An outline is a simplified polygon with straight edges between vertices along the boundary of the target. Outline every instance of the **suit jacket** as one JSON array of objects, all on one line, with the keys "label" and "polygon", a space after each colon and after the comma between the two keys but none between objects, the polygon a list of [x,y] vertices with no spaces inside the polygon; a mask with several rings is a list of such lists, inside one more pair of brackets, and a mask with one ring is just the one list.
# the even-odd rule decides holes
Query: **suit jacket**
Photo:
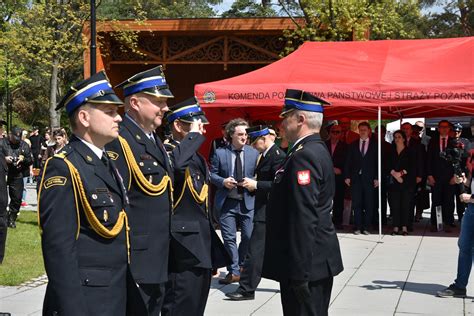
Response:
[{"label": "suit jacket", "polygon": [[332,202],[335,190],[335,180],[331,158],[325,145],[318,134],[313,134],[305,138],[290,151],[283,165],[276,173],[267,208],[271,211],[267,214],[265,247],[263,271],[262,276],[281,282],[285,282],[289,280],[316,281],[339,274],[343,269],[342,261],[338,239],[331,218]]},{"label": "suit jacket", "polygon": [[[165,147],[168,151],[173,162],[174,172],[174,206],[171,218],[171,248],[172,254],[171,258],[170,271],[175,272],[181,272],[195,267],[208,269],[226,266],[229,262],[229,256],[211,223],[208,210],[207,195],[204,201],[199,200],[193,195],[192,190],[197,194],[201,193],[204,186],[209,184],[209,171],[205,159],[197,152],[206,138],[198,133],[189,133],[180,143],[170,139]],[[193,151],[192,155],[182,153],[184,151]]]},{"label": "suit jacket", "polygon": [[405,169],[407,173],[403,176],[402,175],[403,182],[399,183],[394,177],[390,175],[389,190],[396,191],[406,190],[410,191],[414,191],[416,186],[416,181],[417,173],[416,175],[417,164],[416,157],[415,159],[416,152],[406,147],[399,155],[397,152],[395,147],[388,158],[388,164],[389,174],[391,170],[399,172]]},{"label": "suit jacket", "polygon": [[98,221],[108,229],[112,229],[117,221],[121,210],[126,209],[125,192],[112,173],[98,157],[80,140],[73,136],[69,144],[64,148],[63,157],[51,157],[46,163],[40,184],[38,199],[39,223],[42,234],[42,247],[45,266],[49,281],[46,291],[42,315],[126,315],[126,292],[127,246],[125,231],[125,225],[115,238],[104,238],[92,229],[78,195],[74,195],[78,190],[74,190],[70,172],[65,162],[64,157],[71,162],[78,171],[84,187],[85,195]]},{"label": "suit jacket", "polygon": [[[234,171],[232,167],[232,153],[231,145],[223,148],[218,148],[215,153],[211,158],[211,165],[210,169],[211,177],[211,181],[217,188],[214,205],[217,211],[220,212],[230,191],[223,184],[224,179],[232,176]],[[244,156],[243,177],[252,178],[254,177],[256,164],[259,153],[252,146],[245,145],[243,151]],[[254,195],[249,193],[248,190],[244,190],[244,199],[247,210],[254,210]]]},{"label": "suit jacket", "polygon": [[[447,161],[440,156],[440,145],[439,147],[440,138],[438,134],[436,137],[432,137],[429,144],[427,154],[427,176],[433,176],[436,181],[446,182],[445,183],[450,181],[454,174],[454,170],[452,164]],[[450,146],[451,138],[448,137],[447,142],[447,147]]]},{"label": "suit jacket", "polygon": [[327,140],[325,143],[330,154],[332,159],[333,165],[336,168],[340,168],[342,173],[344,170],[345,163],[347,154],[347,148],[348,146],[345,142],[341,140],[337,143],[333,153],[331,155],[331,141]]},{"label": "suit jacket", "polygon": [[359,144],[359,140],[355,141],[349,145],[347,158],[345,164],[344,173],[345,179],[351,179],[351,184],[360,180],[366,183],[372,183],[373,185],[373,180],[378,179],[377,160],[378,162],[377,153],[377,144],[375,138],[370,138],[369,144],[365,155],[363,157],[360,151]]},{"label": "suit jacket", "polygon": [[410,153],[409,154],[413,160],[411,163],[415,165],[415,169],[414,169],[416,177],[423,177],[425,168],[424,165],[425,164],[425,160],[423,159],[424,155],[423,150],[424,152],[424,147],[421,143],[421,141],[412,137],[411,137],[407,145],[407,148]]},{"label": "suit jacket", "polygon": [[[160,195],[156,196],[149,195],[141,189],[130,172],[130,167],[125,159],[119,140],[115,140],[106,146],[107,152],[115,161],[127,188],[130,202],[129,222],[131,229],[131,270],[134,280],[138,283],[154,284],[166,282],[168,278],[169,243],[170,237],[171,193],[169,188]],[[120,134],[128,143],[141,172],[148,181],[157,184],[167,175],[173,178],[173,174],[168,156],[160,139],[155,135],[156,144],[126,115],[120,125]]]},{"label": "suit jacket", "polygon": [[265,156],[260,159],[257,165],[256,170],[257,189],[255,192],[255,205],[254,222],[266,222],[266,207],[269,195],[276,172],[281,166],[286,157],[286,155],[275,143],[268,151]]}]

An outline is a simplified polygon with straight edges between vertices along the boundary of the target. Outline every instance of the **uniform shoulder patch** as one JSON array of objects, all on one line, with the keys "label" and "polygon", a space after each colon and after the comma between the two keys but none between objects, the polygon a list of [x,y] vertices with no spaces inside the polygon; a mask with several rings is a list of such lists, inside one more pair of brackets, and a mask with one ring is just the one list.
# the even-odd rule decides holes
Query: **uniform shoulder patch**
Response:
[{"label": "uniform shoulder patch", "polygon": [[303,144],[302,144],[298,145],[299,146],[295,149],[295,153],[296,152],[300,150],[303,149]]},{"label": "uniform shoulder patch", "polygon": [[107,151],[107,153],[108,157],[114,161],[116,161],[118,159],[119,155],[119,154],[113,151]]},{"label": "uniform shoulder patch", "polygon": [[44,181],[44,188],[47,189],[48,189],[53,186],[63,186],[66,184],[67,180],[67,178],[63,176],[54,176],[49,178]]},{"label": "uniform shoulder patch", "polygon": [[298,184],[301,185],[307,185],[311,183],[310,170],[302,170],[297,172],[297,176]]}]

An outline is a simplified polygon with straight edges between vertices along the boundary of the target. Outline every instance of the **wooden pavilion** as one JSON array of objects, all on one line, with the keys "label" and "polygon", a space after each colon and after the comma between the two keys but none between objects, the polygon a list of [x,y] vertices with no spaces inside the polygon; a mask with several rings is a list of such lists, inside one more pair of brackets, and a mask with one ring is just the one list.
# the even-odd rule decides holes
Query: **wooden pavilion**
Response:
[{"label": "wooden pavilion", "polygon": [[[285,43],[282,39],[283,30],[297,28],[290,18],[233,18],[229,19],[213,18],[205,19],[177,19],[151,20],[141,23],[133,21],[101,22],[97,24],[98,38],[99,43],[97,53],[97,70],[105,69],[113,85],[117,84],[134,74],[160,64],[165,67],[165,74],[170,87],[176,98],[171,104],[193,96],[195,84],[223,79],[246,73],[278,60]],[[115,39],[113,35],[118,29],[134,31],[138,37],[136,49],[139,53],[123,48]],[[84,53],[84,72],[85,78],[89,76],[90,69],[89,50]],[[88,25],[83,32],[87,41],[90,36]]]}]

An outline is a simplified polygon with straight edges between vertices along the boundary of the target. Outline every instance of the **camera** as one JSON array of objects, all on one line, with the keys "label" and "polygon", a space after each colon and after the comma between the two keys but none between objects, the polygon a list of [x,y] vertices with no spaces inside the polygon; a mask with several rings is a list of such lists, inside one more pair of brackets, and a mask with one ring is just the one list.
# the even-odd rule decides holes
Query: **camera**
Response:
[{"label": "camera", "polygon": [[467,153],[462,142],[458,139],[450,138],[448,143],[444,152],[440,152],[440,157],[442,158],[452,165],[455,175],[461,177],[465,170],[464,166],[466,165]]},{"label": "camera", "polygon": [[18,167],[19,161],[19,157],[15,156],[13,156],[12,159],[12,165],[16,167]]}]

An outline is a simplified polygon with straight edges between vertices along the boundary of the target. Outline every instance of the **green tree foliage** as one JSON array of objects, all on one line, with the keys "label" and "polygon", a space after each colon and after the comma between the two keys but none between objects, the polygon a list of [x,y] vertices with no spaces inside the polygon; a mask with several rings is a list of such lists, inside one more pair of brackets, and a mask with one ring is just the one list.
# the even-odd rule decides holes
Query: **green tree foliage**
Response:
[{"label": "green tree foliage", "polygon": [[384,39],[415,38],[421,36],[418,27],[414,27],[422,18],[418,1],[408,0],[327,0],[322,1],[310,0],[298,0],[299,7],[294,14],[289,10],[283,0],[279,0],[280,4],[287,14],[293,18],[298,15],[304,18],[303,24],[294,20],[297,27],[295,31],[287,30],[284,35],[287,41],[287,45],[284,55],[291,52],[305,41],[336,41],[374,39]]},{"label": "green tree foliage", "polygon": [[237,0],[233,2],[233,3],[230,9],[224,12],[222,15],[223,18],[232,17],[237,17],[241,18],[246,17],[267,17],[276,16],[277,12],[273,9],[269,0],[258,1],[252,0]]},{"label": "green tree foliage", "polygon": [[124,0],[102,0],[98,9],[98,14],[105,19],[142,19],[144,13],[146,19],[181,18],[199,18],[215,16],[216,13],[212,7],[222,2],[222,0],[163,0],[159,1],[141,0],[134,0],[130,1]]},{"label": "green tree foliage", "polygon": [[426,37],[451,37],[474,36],[474,0],[447,0],[441,1],[429,0],[425,0],[420,3],[428,10],[435,8],[437,9],[426,15],[426,23],[424,26],[424,32]]},{"label": "green tree foliage", "polygon": [[[4,38],[8,43],[6,50],[10,61],[14,62],[17,68],[23,69],[26,76],[20,83],[17,89],[12,93],[15,111],[28,123],[41,123],[55,127],[59,126],[60,115],[54,109],[63,89],[63,79],[74,73],[76,78],[81,73],[81,64],[84,45],[81,35],[83,25],[88,16],[88,1],[74,1],[60,0],[50,1],[44,0],[33,2],[29,1],[20,9],[12,13],[4,34]],[[45,121],[49,116],[49,122]]]}]

